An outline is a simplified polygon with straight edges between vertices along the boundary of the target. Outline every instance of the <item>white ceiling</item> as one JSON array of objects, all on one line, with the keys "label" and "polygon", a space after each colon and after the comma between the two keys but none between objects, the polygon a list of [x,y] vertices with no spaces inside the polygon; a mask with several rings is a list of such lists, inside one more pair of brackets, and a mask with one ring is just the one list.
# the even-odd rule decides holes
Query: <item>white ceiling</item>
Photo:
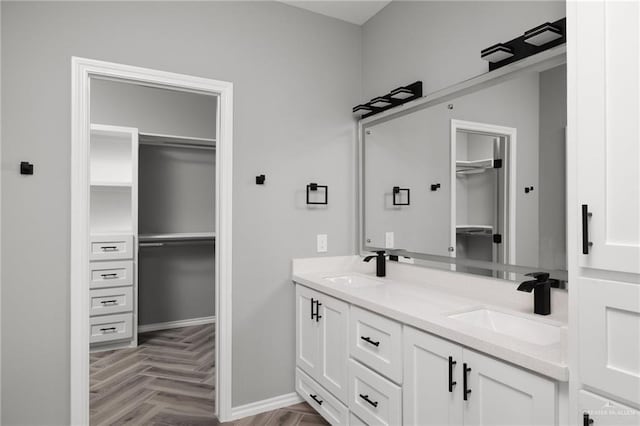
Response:
[{"label": "white ceiling", "polygon": [[285,3],[297,7],[359,25],[363,24],[385,7],[391,0],[301,0],[293,1],[279,0]]}]

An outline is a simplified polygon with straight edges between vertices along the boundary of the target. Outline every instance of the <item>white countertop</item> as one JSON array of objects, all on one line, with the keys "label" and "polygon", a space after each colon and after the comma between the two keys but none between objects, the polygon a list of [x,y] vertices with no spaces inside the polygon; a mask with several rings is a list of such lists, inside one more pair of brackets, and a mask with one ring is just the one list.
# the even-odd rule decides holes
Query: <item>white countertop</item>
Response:
[{"label": "white countertop", "polygon": [[[511,282],[391,262],[387,261],[387,275],[384,279],[375,277],[375,260],[363,264],[361,256],[345,256],[302,259],[294,259],[292,275],[295,282],[414,327],[560,381],[568,381],[569,373],[566,358],[567,295],[565,291],[552,291],[552,314],[548,316],[533,315],[533,294],[516,291],[515,283]],[[545,346],[537,345],[448,317],[452,314],[468,311],[485,307],[538,321],[561,326],[563,331],[561,342]],[[384,280],[384,284],[370,287],[354,288],[332,283],[327,277],[354,273],[368,276],[374,279]]]}]

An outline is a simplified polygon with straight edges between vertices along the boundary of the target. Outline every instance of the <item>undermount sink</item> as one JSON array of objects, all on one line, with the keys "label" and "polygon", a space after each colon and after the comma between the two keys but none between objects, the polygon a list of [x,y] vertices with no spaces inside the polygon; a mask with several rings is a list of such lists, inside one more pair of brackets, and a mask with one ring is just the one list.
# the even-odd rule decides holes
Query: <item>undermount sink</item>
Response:
[{"label": "undermount sink", "polygon": [[447,317],[454,319],[485,329],[533,344],[544,346],[560,342],[562,332],[560,326],[537,321],[486,308],[482,308],[466,312],[450,315]]},{"label": "undermount sink", "polygon": [[325,277],[325,279],[335,284],[343,285],[350,288],[359,288],[370,287],[380,285],[385,283],[381,280],[374,279],[363,275],[353,274],[348,275],[344,275],[328,277]]}]

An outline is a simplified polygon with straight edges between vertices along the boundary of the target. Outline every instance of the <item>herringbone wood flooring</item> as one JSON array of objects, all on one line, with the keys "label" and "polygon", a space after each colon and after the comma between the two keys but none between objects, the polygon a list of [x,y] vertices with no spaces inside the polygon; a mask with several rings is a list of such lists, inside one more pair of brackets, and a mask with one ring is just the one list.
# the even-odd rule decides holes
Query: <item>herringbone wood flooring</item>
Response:
[{"label": "herringbone wood flooring", "polygon": [[[133,425],[221,425],[214,417],[215,368],[214,353],[214,325],[203,325],[152,332],[139,335],[139,348],[91,353],[91,376],[90,399],[91,426],[128,424]],[[323,425],[328,424],[305,403],[296,405],[236,421],[232,425]]]}]

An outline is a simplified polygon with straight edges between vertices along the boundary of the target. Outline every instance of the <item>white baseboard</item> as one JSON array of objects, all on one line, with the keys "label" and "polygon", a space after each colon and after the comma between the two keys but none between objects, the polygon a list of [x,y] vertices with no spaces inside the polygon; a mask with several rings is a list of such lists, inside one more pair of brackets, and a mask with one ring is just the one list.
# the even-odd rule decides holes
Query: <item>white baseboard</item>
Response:
[{"label": "white baseboard", "polygon": [[251,416],[281,408],[296,404],[305,401],[297,393],[293,392],[293,393],[286,394],[263,400],[235,407],[232,408],[231,417],[232,415],[231,421],[240,419],[246,417]]},{"label": "white baseboard", "polygon": [[138,325],[138,333],[143,333],[152,331],[170,329],[179,328],[198,325],[216,323],[216,316],[211,316],[209,317],[205,317],[183,320],[166,322],[162,323],[158,323],[143,325]]}]

